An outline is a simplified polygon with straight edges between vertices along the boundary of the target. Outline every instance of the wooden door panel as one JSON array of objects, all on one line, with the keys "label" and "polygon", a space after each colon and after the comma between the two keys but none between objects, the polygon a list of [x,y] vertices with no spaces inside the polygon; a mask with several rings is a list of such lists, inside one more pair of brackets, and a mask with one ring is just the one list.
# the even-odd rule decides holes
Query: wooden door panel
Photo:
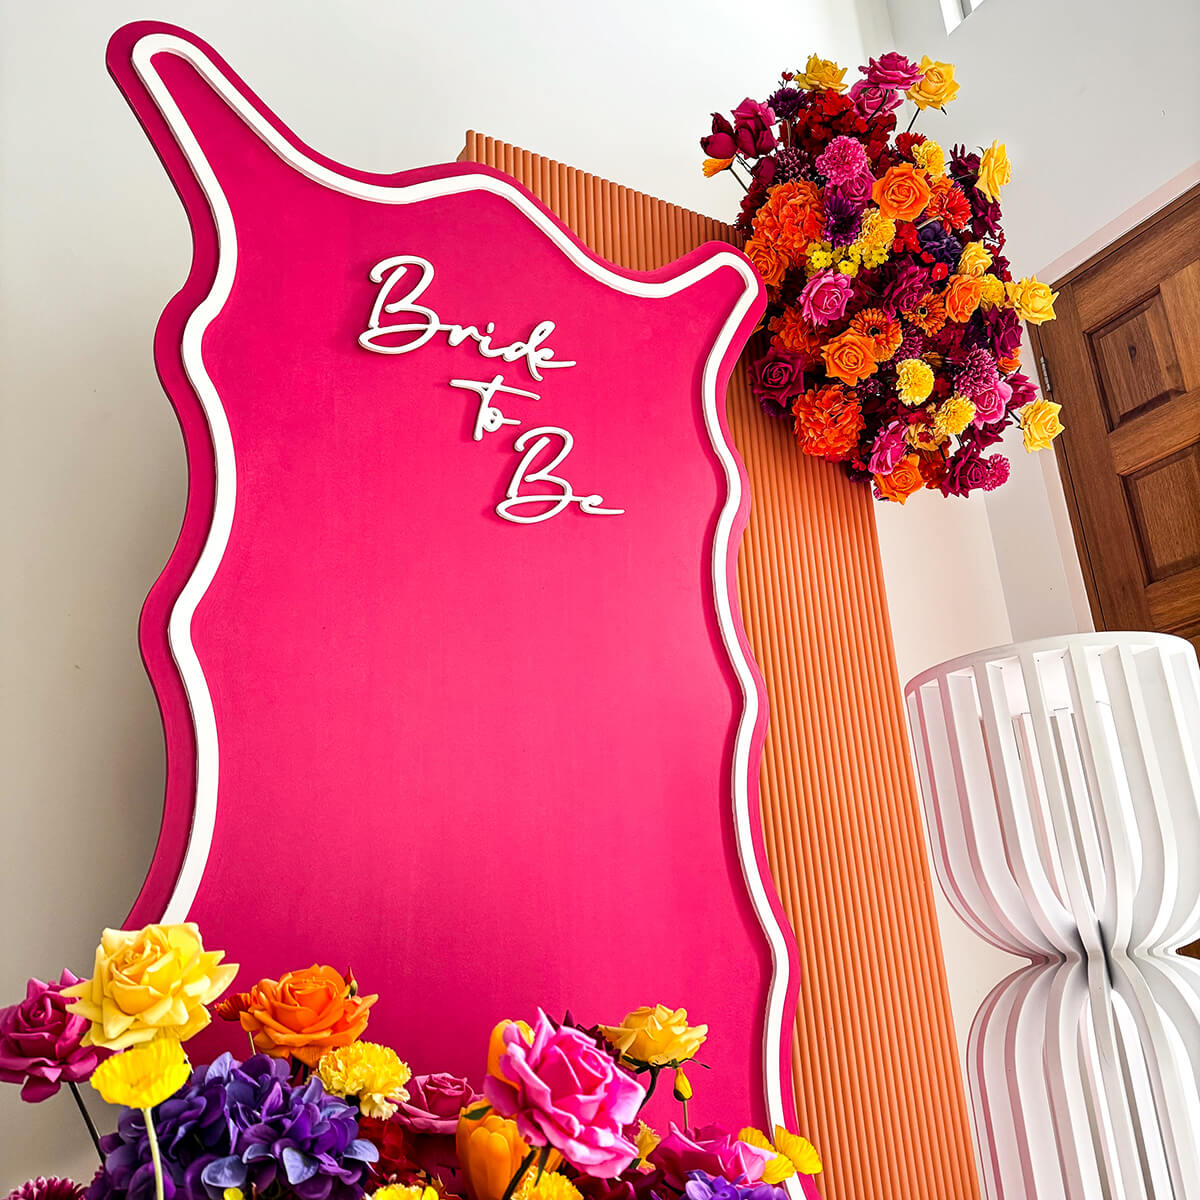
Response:
[{"label": "wooden door panel", "polygon": [[1059,283],[1058,320],[1035,331],[1034,342],[1067,426],[1058,450],[1073,523],[1098,629],[1155,629],[1187,637],[1200,649],[1200,187],[1181,199]]}]

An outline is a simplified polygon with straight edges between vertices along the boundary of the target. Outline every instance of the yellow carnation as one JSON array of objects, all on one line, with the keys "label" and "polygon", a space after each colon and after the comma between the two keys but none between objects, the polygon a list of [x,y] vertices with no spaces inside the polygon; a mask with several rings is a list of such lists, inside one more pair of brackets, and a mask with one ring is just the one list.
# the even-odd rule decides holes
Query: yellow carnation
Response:
[{"label": "yellow carnation", "polygon": [[980,304],[987,309],[1004,303],[1006,299],[1006,291],[1004,282],[994,275],[990,274],[983,274]]},{"label": "yellow carnation", "polygon": [[411,1077],[411,1070],[392,1049],[375,1043],[359,1041],[349,1045],[328,1050],[318,1062],[317,1073],[326,1091],[332,1095],[356,1099],[363,1116],[386,1120],[396,1113],[397,1102],[407,1100],[408,1094],[405,1085]]},{"label": "yellow carnation", "polygon": [[1031,324],[1039,325],[1055,318],[1053,306],[1058,294],[1051,291],[1050,287],[1034,278],[1026,278],[1017,283],[1010,282],[1006,286],[1006,296],[1010,305],[1021,319]]},{"label": "yellow carnation", "polygon": [[737,1135],[738,1140],[770,1152],[773,1156],[763,1169],[762,1182],[771,1185],[776,1185],[795,1174],[795,1166],[786,1156],[778,1152],[764,1133],[754,1127],[745,1127]]},{"label": "yellow carnation", "polygon": [[792,1133],[780,1126],[775,1126],[774,1144],[794,1165],[798,1172],[810,1175],[820,1173],[822,1169],[822,1164],[818,1153],[809,1141],[799,1135]]},{"label": "yellow carnation", "polygon": [[839,69],[835,61],[821,59],[816,53],[809,56],[804,73],[798,73],[796,80],[799,86],[806,90],[831,90],[839,93],[845,90],[844,77],[847,69]]},{"label": "yellow carnation", "polygon": [[868,208],[862,218],[858,243],[868,249],[888,249],[896,237],[896,225],[894,220],[885,216],[876,208]]},{"label": "yellow carnation", "polygon": [[441,1200],[439,1193],[434,1187],[428,1186],[388,1184],[375,1190],[371,1195],[370,1200]]},{"label": "yellow carnation", "polygon": [[991,147],[984,151],[981,159],[977,183],[978,189],[992,201],[998,200],[1000,189],[1011,180],[1011,165],[1007,155],[1005,145],[994,141]]},{"label": "yellow carnation", "polygon": [[729,168],[734,160],[731,158],[720,159],[716,158],[706,158],[701,166],[705,177],[710,178],[716,174]]},{"label": "yellow carnation", "polygon": [[929,107],[942,108],[956,97],[960,86],[954,79],[954,68],[952,64],[934,61],[924,55],[918,68],[922,71],[922,78],[908,90],[907,95],[921,110]]},{"label": "yellow carnation", "polygon": [[626,1059],[639,1064],[658,1066],[675,1066],[693,1057],[707,1037],[708,1025],[688,1026],[686,1009],[672,1010],[661,1004],[653,1007],[638,1008],[626,1015],[620,1026],[600,1028],[604,1036]]},{"label": "yellow carnation", "polygon": [[68,1010],[92,1022],[82,1042],[119,1051],[166,1035],[183,1042],[205,1027],[211,1019],[206,1007],[227,989],[239,969],[235,964],[220,965],[224,952],[205,952],[197,924],[155,924],[136,931],[105,929],[95,954],[93,978],[63,989],[63,994],[75,998]]},{"label": "yellow carnation", "polygon": [[976,405],[969,399],[961,395],[953,395],[936,409],[933,427],[938,435],[955,436],[965,431],[976,415]]},{"label": "yellow carnation", "polygon": [[1027,452],[1034,452],[1048,448],[1064,428],[1058,416],[1062,406],[1041,397],[1019,410],[1018,416],[1023,435],[1024,446]]},{"label": "yellow carnation", "polygon": [[936,141],[928,140],[915,146],[912,151],[914,163],[928,173],[931,178],[940,178],[946,174],[946,159],[944,150]]},{"label": "yellow carnation", "polygon": [[514,1194],[516,1200],[582,1200],[581,1192],[568,1177],[555,1171],[543,1170],[540,1175],[532,1168],[527,1173]]},{"label": "yellow carnation", "polygon": [[958,262],[957,269],[958,274],[983,277],[994,258],[981,241],[971,241],[964,246]]},{"label": "yellow carnation", "polygon": [[661,1141],[661,1137],[647,1124],[639,1119],[637,1134],[635,1140],[638,1158],[642,1163],[646,1162],[651,1154]]},{"label": "yellow carnation", "polygon": [[898,395],[902,402],[909,406],[918,404],[925,400],[931,393],[934,381],[933,371],[928,364],[919,359],[906,359],[898,364],[896,371]]},{"label": "yellow carnation", "polygon": [[138,1046],[107,1058],[93,1072],[90,1082],[107,1103],[138,1109],[150,1109],[176,1093],[190,1079],[191,1067],[179,1041],[172,1038],[160,1038],[145,1045]]}]

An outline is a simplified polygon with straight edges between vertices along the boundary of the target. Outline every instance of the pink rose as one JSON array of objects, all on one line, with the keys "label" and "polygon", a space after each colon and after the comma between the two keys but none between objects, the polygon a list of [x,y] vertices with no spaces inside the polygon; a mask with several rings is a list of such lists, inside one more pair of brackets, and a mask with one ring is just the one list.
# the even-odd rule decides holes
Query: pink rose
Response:
[{"label": "pink rose", "polygon": [[812,276],[799,296],[802,315],[814,326],[826,325],[841,319],[851,296],[853,285],[849,276],[825,268]]},{"label": "pink rose", "polygon": [[849,90],[849,97],[854,103],[858,111],[865,119],[889,113],[900,107],[903,102],[902,96],[894,89],[870,83],[865,80],[857,80]]},{"label": "pink rose", "polygon": [[874,175],[868,170],[855,176],[836,186],[833,190],[835,194],[857,207],[865,207],[870,200],[875,181]]},{"label": "pink rose", "polygon": [[532,1044],[527,1044],[515,1022],[503,1029],[503,1047],[494,1070],[484,1081],[484,1093],[499,1114],[514,1120],[522,1137],[532,1146],[552,1145],[579,1171],[600,1178],[613,1178],[625,1170],[637,1155],[636,1145],[624,1136],[623,1130],[635,1120],[646,1090],[581,1031],[565,1026],[557,1029],[541,1011],[533,1030]]},{"label": "pink rose", "polygon": [[21,1098],[28,1102],[39,1102],[56,1094],[63,1082],[80,1082],[89,1078],[100,1060],[108,1055],[106,1050],[92,1046],[84,1048],[80,1044],[91,1023],[86,1018],[68,1013],[67,1006],[73,999],[61,995],[61,989],[82,982],[68,970],[63,970],[59,983],[44,983],[36,979],[28,980],[26,1000],[0,1011],[0,1082],[22,1083]]},{"label": "pink rose", "polygon": [[887,475],[893,471],[904,455],[906,448],[905,438],[906,426],[903,422],[893,421],[880,432],[875,441],[868,464],[868,469],[872,474]]},{"label": "pink rose", "polygon": [[871,58],[867,67],[860,69],[867,82],[874,85],[906,91],[919,81],[923,76],[922,70],[904,55],[894,51],[883,54],[877,59]]},{"label": "pink rose", "polygon": [[405,1143],[409,1159],[432,1176],[450,1179],[457,1173],[458,1163],[455,1145],[455,1135],[460,1112],[475,1106],[483,1100],[465,1079],[448,1073],[414,1076],[406,1086],[408,1099],[399,1103],[392,1121],[405,1131]]},{"label": "pink rose", "polygon": [[998,380],[991,391],[976,395],[973,399],[976,407],[976,411],[972,424],[979,426],[991,424],[1000,420],[1005,416],[1012,391],[1012,386],[1003,380]]},{"label": "pink rose", "polygon": [[680,1191],[684,1189],[689,1172],[699,1170],[738,1185],[750,1185],[759,1182],[774,1153],[741,1141],[716,1125],[706,1126],[687,1134],[671,1122],[668,1135],[662,1139],[649,1158],[649,1164],[663,1170],[666,1184]]}]

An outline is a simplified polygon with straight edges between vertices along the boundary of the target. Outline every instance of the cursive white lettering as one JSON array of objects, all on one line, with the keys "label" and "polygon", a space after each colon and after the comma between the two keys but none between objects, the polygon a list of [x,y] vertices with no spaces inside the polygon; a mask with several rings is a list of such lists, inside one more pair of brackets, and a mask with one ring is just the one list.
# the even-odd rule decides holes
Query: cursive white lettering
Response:
[{"label": "cursive white lettering", "polygon": [[[569,456],[574,444],[573,436],[562,427],[544,426],[524,432],[514,440],[514,450],[523,456],[515,471],[502,501],[495,508],[496,513],[507,521],[523,524],[539,523],[558,515],[573,503],[578,503],[581,513],[592,515],[622,515],[625,510],[600,507],[604,498],[598,494],[576,496],[570,482],[551,473]],[[560,449],[551,452],[550,461],[537,470],[530,469],[539,456],[550,447],[554,437],[561,439]],[[522,494],[520,489],[526,484],[550,484],[556,491]],[[513,511],[530,505],[550,507],[530,515]]]},{"label": "cursive white lettering", "polygon": [[473,433],[473,440],[481,441],[485,432],[490,433],[496,432],[504,425],[520,425],[520,420],[505,417],[500,409],[492,404],[493,398],[498,391],[535,400],[541,399],[538,394],[511,387],[504,384],[502,375],[495,375],[492,380],[486,382],[461,379],[453,379],[448,382],[450,386],[476,392],[479,397],[479,401]]}]

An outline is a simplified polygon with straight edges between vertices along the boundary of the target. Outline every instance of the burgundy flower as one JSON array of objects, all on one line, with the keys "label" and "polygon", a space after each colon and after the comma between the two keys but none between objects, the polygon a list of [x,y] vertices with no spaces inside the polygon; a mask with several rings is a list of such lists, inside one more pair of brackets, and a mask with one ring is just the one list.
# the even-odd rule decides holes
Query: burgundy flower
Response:
[{"label": "burgundy flower", "polygon": [[929,291],[929,271],[913,262],[902,260],[892,265],[889,272],[891,277],[883,290],[881,300],[883,307],[893,314],[912,309]]},{"label": "burgundy flower", "polygon": [[62,995],[62,988],[82,982],[68,970],[64,970],[58,983],[44,983],[36,979],[28,980],[26,1000],[0,1011],[0,1081],[22,1084],[21,1099],[36,1103],[55,1095],[63,1082],[80,1082],[89,1078],[98,1063],[109,1052],[93,1046],[83,1047],[81,1042],[90,1025],[89,1020],[66,1011],[70,998]]},{"label": "burgundy flower", "polygon": [[752,178],[765,187],[770,187],[774,180],[777,168],[775,158],[769,156],[760,159],[752,169]]},{"label": "burgundy flower", "polygon": [[407,1158],[433,1176],[449,1180],[456,1171],[458,1163],[455,1147],[455,1133],[460,1112],[473,1106],[482,1099],[465,1079],[446,1073],[414,1076],[407,1084],[408,1099],[398,1103],[397,1110],[392,1120],[404,1130]]},{"label": "burgundy flower", "polygon": [[947,462],[947,473],[939,488],[945,496],[966,496],[972,491],[984,487],[992,472],[973,446],[959,451]]},{"label": "burgundy flower", "polygon": [[808,178],[812,172],[812,167],[810,157],[804,150],[792,147],[779,150],[771,159],[776,165],[776,182],[782,183],[800,179]]},{"label": "burgundy flower", "polygon": [[7,1200],[80,1200],[84,1192],[84,1187],[67,1178],[59,1177],[38,1177],[28,1181],[8,1193]]},{"label": "burgundy flower", "polygon": [[995,454],[986,459],[981,460],[988,469],[988,474],[982,486],[987,491],[992,491],[1001,486],[1007,481],[1010,475],[1010,463],[1007,457],[1000,454]]},{"label": "burgundy flower", "polygon": [[797,114],[803,105],[806,94],[799,89],[785,84],[769,97],[767,103],[780,120],[792,120]]},{"label": "burgundy flower", "polygon": [[769,152],[778,143],[772,128],[776,123],[776,117],[771,108],[747,97],[733,112],[734,122],[733,138],[739,151],[748,157],[756,158]]},{"label": "burgundy flower", "polygon": [[955,385],[962,394],[973,398],[987,395],[993,391],[999,378],[995,360],[985,349],[977,348],[968,352],[958,365],[955,375]]},{"label": "burgundy flower", "polygon": [[1009,411],[1015,411],[1036,400],[1038,393],[1036,385],[1023,372],[1016,372],[1008,377],[1007,381],[1012,389],[1012,393],[1009,403]]},{"label": "burgundy flower", "polygon": [[866,206],[870,199],[873,186],[875,181],[869,170],[840,183],[836,188],[832,189],[832,193],[862,209]]},{"label": "burgundy flower", "polygon": [[860,69],[867,82],[874,85],[906,91],[922,78],[923,73],[919,67],[902,54],[892,51],[881,55],[878,59],[874,58],[869,59],[868,66]]},{"label": "burgundy flower", "polygon": [[700,139],[701,149],[710,157],[720,159],[734,158],[738,149],[733,137],[733,126],[727,119],[717,113],[712,113],[712,134]]},{"label": "burgundy flower", "polygon": [[804,390],[804,377],[801,359],[783,350],[772,348],[763,356],[755,361],[751,368],[751,389],[764,411],[771,415],[791,416],[791,397]]},{"label": "burgundy flower", "polygon": [[1020,345],[1022,335],[1020,321],[1013,309],[994,307],[984,312],[983,317],[987,327],[992,351],[999,360],[1012,355]]},{"label": "burgundy flower", "polygon": [[897,364],[911,358],[920,358],[927,347],[927,339],[921,330],[904,322],[902,326],[902,341],[891,361]]}]

